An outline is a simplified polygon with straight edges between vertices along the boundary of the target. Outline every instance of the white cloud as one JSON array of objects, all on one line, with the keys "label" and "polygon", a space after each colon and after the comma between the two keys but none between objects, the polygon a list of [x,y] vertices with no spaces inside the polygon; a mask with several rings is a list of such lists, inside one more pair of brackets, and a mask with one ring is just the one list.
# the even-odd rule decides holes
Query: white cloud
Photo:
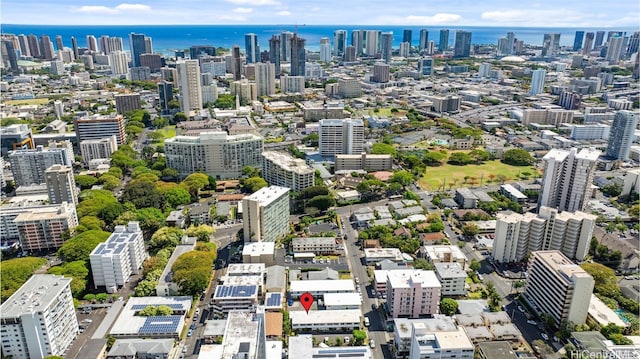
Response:
[{"label": "white cloud", "polygon": [[246,8],[241,7],[231,10],[235,13],[240,13],[247,14],[253,12],[253,9],[251,8]]},{"label": "white cloud", "polygon": [[289,11],[285,10],[281,11],[280,11],[276,13],[276,15],[283,16],[290,16],[293,14]]},{"label": "white cloud", "polygon": [[150,6],[142,4],[136,4],[122,3],[114,7],[100,6],[87,6],[73,7],[72,10],[74,12],[78,12],[92,14],[117,14],[123,12],[146,12],[151,10]]},{"label": "white cloud", "polygon": [[233,4],[242,5],[258,6],[273,5],[279,5],[280,3],[279,1],[273,0],[224,0]]},{"label": "white cloud", "polygon": [[525,22],[527,26],[554,27],[579,27],[588,24],[584,21],[587,20],[592,16],[586,16],[574,10],[566,9],[543,10],[531,9],[526,10],[486,11],[481,14],[481,19],[489,21],[491,25],[495,24],[509,26],[521,26]]},{"label": "white cloud", "polygon": [[458,23],[463,19],[461,15],[450,13],[439,13],[432,16],[420,15],[412,15],[404,17],[392,16],[385,16],[379,17],[377,23],[385,25],[396,25],[400,24],[405,25],[421,25],[430,24],[434,25],[439,24],[446,25]]}]

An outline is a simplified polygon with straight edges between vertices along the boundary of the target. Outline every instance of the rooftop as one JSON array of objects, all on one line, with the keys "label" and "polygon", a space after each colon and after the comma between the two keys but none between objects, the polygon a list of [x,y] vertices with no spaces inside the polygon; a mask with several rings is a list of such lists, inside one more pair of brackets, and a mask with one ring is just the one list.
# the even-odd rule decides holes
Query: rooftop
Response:
[{"label": "rooftop", "polygon": [[269,186],[261,189],[251,195],[244,198],[244,200],[253,201],[257,201],[262,206],[267,206],[276,200],[287,194],[290,190],[289,188],[276,186]]},{"label": "rooftop", "polygon": [[303,159],[298,159],[291,156],[285,153],[273,151],[266,151],[262,153],[263,157],[277,164],[282,168],[287,171],[294,172],[300,174],[307,174],[314,173],[314,169],[307,165]]},{"label": "rooftop", "polygon": [[440,278],[466,278],[467,274],[460,265],[460,264],[456,262],[450,263],[436,263],[434,264],[436,272]]},{"label": "rooftop", "polygon": [[240,348],[244,348],[248,347],[250,353],[249,357],[254,357],[257,346],[257,341],[259,329],[259,317],[254,313],[250,312],[230,311],[228,317],[227,322],[227,326],[225,330],[224,339],[222,344],[223,348],[223,353],[220,359],[229,359],[236,358]]},{"label": "rooftop", "polygon": [[360,309],[355,309],[351,310],[310,310],[308,313],[304,311],[290,311],[289,314],[293,325],[302,325],[306,324],[313,325],[329,325],[338,323],[359,323],[361,319],[361,313]]},{"label": "rooftop", "polygon": [[361,306],[362,302],[360,295],[360,293],[328,293],[324,295],[324,303],[326,307],[333,306]]},{"label": "rooftop", "polygon": [[137,238],[142,236],[142,230],[141,230],[138,222],[129,222],[128,226],[116,226],[113,232],[105,242],[101,243],[93,249],[90,255],[98,255],[109,256],[121,253],[123,251],[128,249],[128,244],[136,240]]},{"label": "rooftop", "polygon": [[0,318],[14,318],[23,315],[30,315],[39,311],[47,311],[52,301],[58,298],[67,285],[71,284],[71,278],[65,278],[61,276],[45,274],[34,274],[12,295],[0,306]]},{"label": "rooftop", "polygon": [[355,290],[354,281],[347,279],[343,280],[291,280],[290,287],[290,292],[294,293],[313,292],[354,292]]},{"label": "rooftop", "polygon": [[412,269],[410,270],[392,270],[387,272],[387,282],[391,284],[392,288],[411,288],[413,283],[420,283],[420,287],[425,287],[440,288],[441,286],[440,282],[437,278],[434,271],[418,270]]},{"label": "rooftop", "polygon": [[159,334],[178,337],[184,325],[184,314],[177,315],[148,317],[137,316],[136,313],[148,306],[156,306],[165,305],[170,307],[179,313],[185,313],[190,310],[192,303],[192,298],[188,296],[178,296],[174,297],[130,297],[111,329],[110,334],[116,337],[120,335],[146,337],[150,335]]}]

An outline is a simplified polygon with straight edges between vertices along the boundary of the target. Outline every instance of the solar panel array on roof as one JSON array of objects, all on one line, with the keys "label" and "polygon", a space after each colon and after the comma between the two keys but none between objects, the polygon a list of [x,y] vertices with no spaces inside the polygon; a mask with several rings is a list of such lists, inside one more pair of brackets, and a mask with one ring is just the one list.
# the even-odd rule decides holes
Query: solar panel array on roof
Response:
[{"label": "solar panel array on roof", "polygon": [[135,304],[131,306],[132,311],[133,310],[142,310],[147,307],[150,306],[161,306],[159,305],[167,306],[172,309],[175,310],[183,310],[184,308],[185,307],[181,304],[161,304],[157,305],[149,304],[151,305],[143,304]]},{"label": "solar panel array on roof", "polygon": [[282,295],[281,293],[272,293],[265,299],[267,299],[266,304],[267,307],[281,307]]},{"label": "solar panel array on roof", "polygon": [[177,316],[161,316],[147,317],[143,326],[139,329],[138,334],[160,333],[176,333],[182,316]]},{"label": "solar panel array on roof", "polygon": [[216,289],[215,297],[251,297],[257,294],[257,285],[243,285],[233,286],[219,285]]}]

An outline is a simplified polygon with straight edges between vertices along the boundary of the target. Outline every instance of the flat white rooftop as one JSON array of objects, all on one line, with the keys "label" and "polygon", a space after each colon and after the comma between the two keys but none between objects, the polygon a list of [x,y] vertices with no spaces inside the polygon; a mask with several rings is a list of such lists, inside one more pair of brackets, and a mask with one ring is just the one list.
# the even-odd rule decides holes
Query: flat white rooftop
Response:
[{"label": "flat white rooftop", "polygon": [[46,311],[52,301],[58,297],[66,285],[70,284],[72,278],[65,278],[61,276],[45,274],[34,274],[12,295],[0,306],[0,318],[13,318],[18,317],[24,314],[30,314],[41,311]]},{"label": "flat white rooftop", "polygon": [[354,310],[310,310],[308,313],[304,311],[290,311],[289,314],[292,321],[292,325],[326,325],[330,326],[335,324],[348,323],[360,323],[361,317],[361,312],[358,308]]},{"label": "flat white rooftop", "polygon": [[360,295],[360,293],[328,293],[324,295],[324,303],[326,307],[335,306],[360,306],[362,302]]},{"label": "flat white rooftop", "polygon": [[289,192],[290,190],[289,188],[277,186],[269,186],[261,189],[251,195],[244,198],[246,200],[253,201],[257,201],[262,206],[267,206],[273,202]]},{"label": "flat white rooftop", "polygon": [[351,280],[292,280],[290,286],[290,292],[293,293],[314,292],[355,292],[354,282]]},{"label": "flat white rooftop", "polygon": [[397,288],[411,288],[411,283],[421,283],[422,287],[433,287],[439,288],[441,285],[434,271],[416,270],[412,269],[410,270],[392,270],[387,272],[388,281],[394,289]]}]

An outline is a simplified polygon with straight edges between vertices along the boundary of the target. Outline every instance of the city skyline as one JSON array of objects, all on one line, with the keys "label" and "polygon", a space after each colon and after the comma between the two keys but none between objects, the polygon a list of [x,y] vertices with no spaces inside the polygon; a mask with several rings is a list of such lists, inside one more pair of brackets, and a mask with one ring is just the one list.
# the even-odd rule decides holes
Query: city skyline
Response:
[{"label": "city skyline", "polygon": [[296,23],[300,24],[327,25],[347,24],[360,25],[401,25],[498,26],[557,27],[613,27],[636,26],[640,17],[640,4],[572,1],[566,1],[561,4],[547,0],[518,4],[504,0],[475,3],[457,1],[417,4],[407,0],[401,0],[388,7],[388,2],[376,1],[364,3],[350,2],[345,11],[335,12],[343,4],[336,2],[311,3],[286,0],[225,0],[212,7],[210,3],[200,0],[123,2],[116,4],[106,1],[88,3],[76,0],[67,1],[64,5],[34,0],[21,1],[9,0],[3,2],[1,22],[5,24],[90,25],[122,25],[216,24],[223,25]]}]

